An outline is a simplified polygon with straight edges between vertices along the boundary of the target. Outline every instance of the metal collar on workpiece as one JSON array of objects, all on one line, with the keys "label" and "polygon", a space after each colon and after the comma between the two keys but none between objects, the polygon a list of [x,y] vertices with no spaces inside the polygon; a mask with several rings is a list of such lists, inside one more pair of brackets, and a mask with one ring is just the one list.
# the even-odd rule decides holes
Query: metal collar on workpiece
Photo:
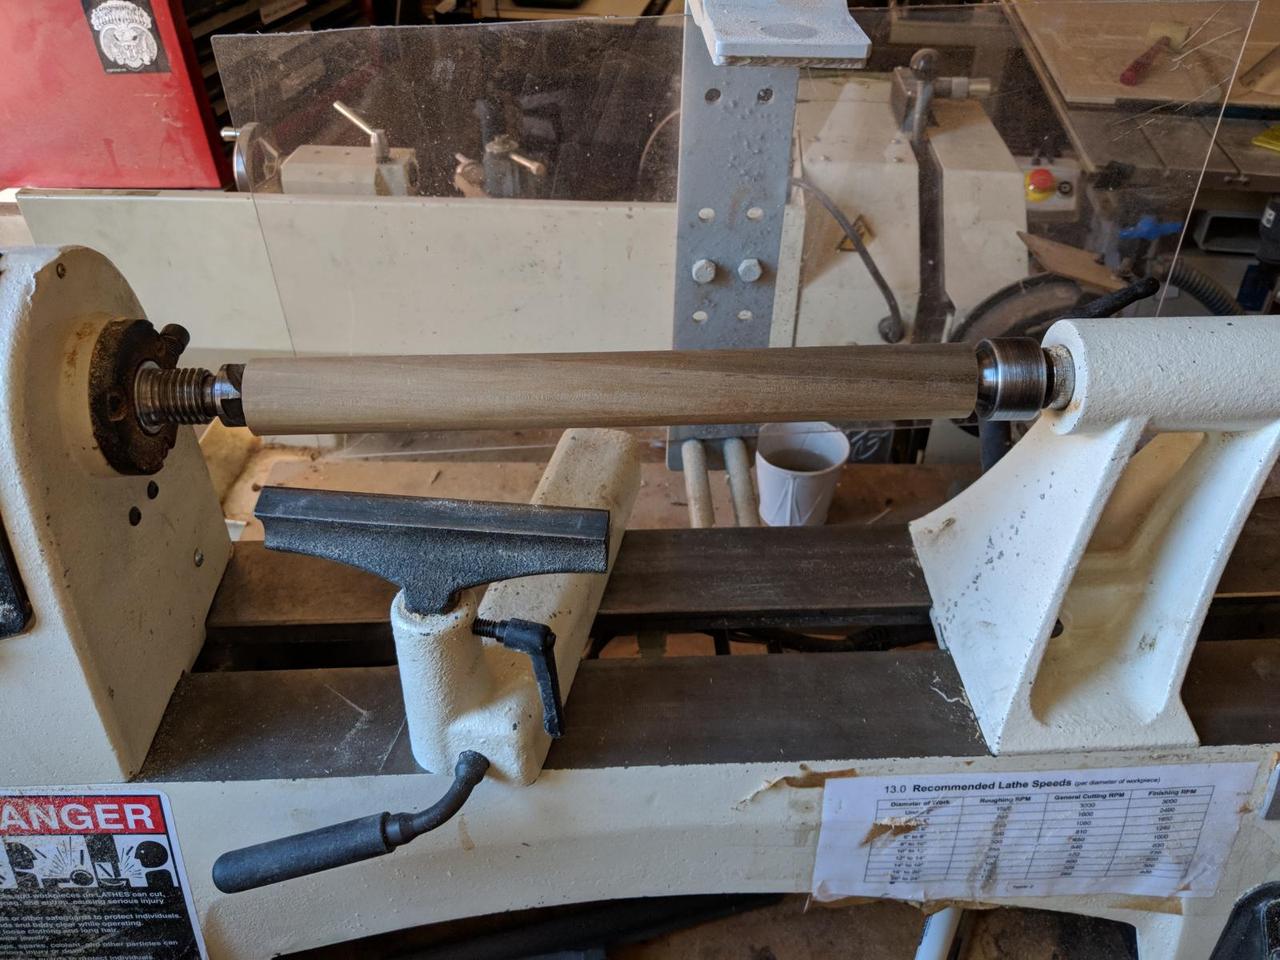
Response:
[{"label": "metal collar on workpiece", "polygon": [[1060,345],[1045,350],[1032,338],[983,339],[977,346],[978,388],[975,412],[980,419],[1002,421],[1031,420],[1043,409],[1064,409],[1069,402],[1074,389],[1074,368],[1070,352]]}]

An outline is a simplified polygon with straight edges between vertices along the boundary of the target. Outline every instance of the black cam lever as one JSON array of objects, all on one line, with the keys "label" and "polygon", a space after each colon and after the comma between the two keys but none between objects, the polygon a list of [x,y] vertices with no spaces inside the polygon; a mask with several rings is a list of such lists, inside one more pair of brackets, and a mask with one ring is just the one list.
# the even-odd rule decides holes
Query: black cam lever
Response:
[{"label": "black cam lever", "polygon": [[543,708],[543,724],[545,732],[554,738],[562,737],[564,728],[562,706],[554,650],[556,637],[547,625],[516,618],[500,621],[475,618],[471,629],[476,635],[496,640],[507,648],[526,654],[530,657]]},{"label": "black cam lever", "polygon": [[448,821],[459,811],[490,766],[488,759],[475,751],[463,751],[456,762],[453,783],[441,799],[425,810],[413,814],[384,812],[227,852],[218,857],[212,868],[213,884],[224,893],[236,893],[362,861],[386,854]]}]

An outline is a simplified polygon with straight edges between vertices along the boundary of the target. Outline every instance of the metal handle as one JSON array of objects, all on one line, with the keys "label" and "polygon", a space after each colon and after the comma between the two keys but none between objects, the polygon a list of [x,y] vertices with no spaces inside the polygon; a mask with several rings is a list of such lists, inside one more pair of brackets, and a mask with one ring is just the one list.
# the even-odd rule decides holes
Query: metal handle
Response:
[{"label": "metal handle", "polygon": [[212,871],[214,885],[224,893],[236,893],[319,872],[383,855],[448,821],[459,811],[488,769],[489,760],[475,751],[463,751],[456,762],[453,783],[441,799],[426,810],[413,814],[384,812],[227,852],[215,861]]},{"label": "metal handle", "polygon": [[528,171],[532,175],[536,177],[541,177],[545,175],[547,171],[545,163],[525,156],[516,152],[512,152],[507,155],[511,161]]},{"label": "metal handle", "polygon": [[356,126],[369,137],[371,146],[374,152],[376,162],[382,163],[390,160],[390,152],[389,143],[384,129],[375,128],[352,109],[341,101],[334,101],[333,106],[340,114]]},{"label": "metal handle", "polygon": [[529,656],[542,703],[544,730],[554,738],[562,737],[564,730],[563,710],[554,651],[556,637],[549,627],[543,624],[516,618],[500,621],[475,618],[471,629],[476,635],[496,640],[506,647]]}]

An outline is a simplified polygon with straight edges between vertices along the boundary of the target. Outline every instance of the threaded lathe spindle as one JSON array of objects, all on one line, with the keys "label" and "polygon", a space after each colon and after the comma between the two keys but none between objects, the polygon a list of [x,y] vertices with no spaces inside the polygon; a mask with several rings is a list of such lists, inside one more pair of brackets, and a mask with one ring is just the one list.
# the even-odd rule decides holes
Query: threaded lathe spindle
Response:
[{"label": "threaded lathe spindle", "polygon": [[168,424],[206,424],[218,416],[213,394],[215,376],[211,371],[201,368],[163,369],[152,365],[139,370],[135,380],[135,405],[139,419],[148,427],[158,427]]}]

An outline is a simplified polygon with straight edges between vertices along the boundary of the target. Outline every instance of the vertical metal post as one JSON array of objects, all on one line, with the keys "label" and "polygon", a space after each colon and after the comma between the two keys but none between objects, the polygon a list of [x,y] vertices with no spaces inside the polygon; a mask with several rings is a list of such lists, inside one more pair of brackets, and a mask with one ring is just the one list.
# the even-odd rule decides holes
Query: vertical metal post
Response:
[{"label": "vertical metal post", "polygon": [[751,473],[751,467],[745,443],[741,438],[726,438],[721,446],[729,484],[736,525],[744,527],[755,527],[760,525],[758,499]]},{"label": "vertical metal post", "polygon": [[678,349],[768,346],[784,208],[787,196],[798,73],[798,67],[714,66],[700,30],[689,17],[685,21],[677,208],[678,221],[673,345]]},{"label": "vertical metal post", "polygon": [[[673,340],[675,349],[755,348],[769,346],[784,210],[786,205],[799,68],[795,66],[714,65],[700,28],[687,16],[684,27]],[[741,435],[751,429],[746,424],[714,427],[678,427],[670,431],[668,447],[668,465],[679,469],[681,441],[690,437],[709,438]]]},{"label": "vertical metal post", "polygon": [[710,486],[706,452],[703,442],[695,439],[690,439],[683,442],[681,451],[691,528],[706,528],[715,526],[714,511]]}]

